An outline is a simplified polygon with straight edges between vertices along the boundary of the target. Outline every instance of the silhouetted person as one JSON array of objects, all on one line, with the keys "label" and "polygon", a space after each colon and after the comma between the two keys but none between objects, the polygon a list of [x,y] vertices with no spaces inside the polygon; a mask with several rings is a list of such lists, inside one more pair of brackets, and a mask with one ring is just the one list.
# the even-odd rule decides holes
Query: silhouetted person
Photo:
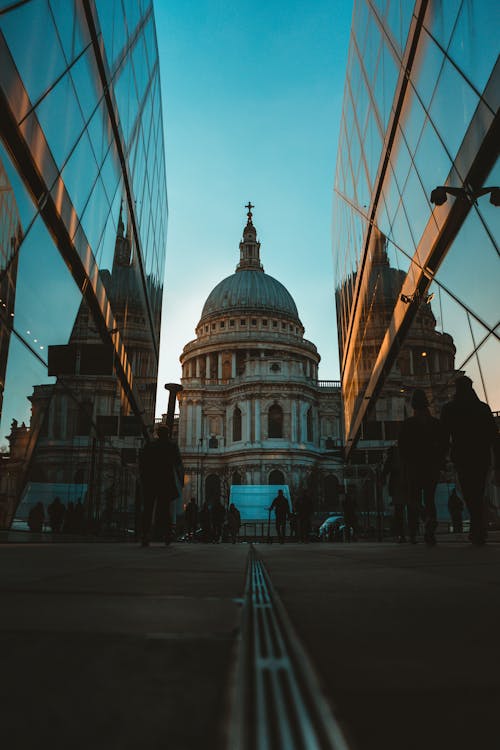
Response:
[{"label": "silhouetted person", "polygon": [[239,530],[241,525],[241,516],[239,511],[233,503],[231,503],[228,512],[227,516],[229,532],[231,537],[232,543],[235,544],[237,540],[239,534]]},{"label": "silhouetted person", "polygon": [[487,404],[480,401],[472,386],[472,380],[466,376],[460,376],[455,382],[455,397],[442,408],[441,420],[448,442],[451,438],[451,458],[456,468],[462,496],[468,509],[470,517],[470,538],[473,544],[481,545],[485,543],[487,534],[487,519],[485,495],[486,477],[491,465],[491,453],[496,451],[495,462],[498,468],[499,463],[498,448],[498,432],[492,412]]},{"label": "silhouetted person", "polygon": [[278,495],[273,500],[269,510],[275,512],[275,522],[278,539],[280,543],[284,543],[286,535],[286,522],[290,512],[288,501],[284,495],[282,490],[278,490]]},{"label": "silhouetted person", "polygon": [[74,505],[72,502],[68,502],[65,512],[64,516],[63,531],[65,533],[74,533],[74,520],[75,522],[74,513]]},{"label": "silhouetted person", "polygon": [[41,532],[43,529],[43,525],[45,517],[44,507],[42,502],[38,502],[30,511],[28,517],[28,526],[32,532]]},{"label": "silhouetted person", "polygon": [[407,488],[402,469],[398,447],[394,444],[389,450],[382,471],[382,477],[384,484],[388,477],[388,490],[393,506],[393,525],[394,533],[397,537],[399,543],[406,542],[406,506],[407,502],[406,493]]},{"label": "silhouetted person", "polygon": [[440,471],[444,461],[446,450],[446,439],[439,420],[431,416],[426,395],[423,390],[416,389],[413,394],[411,403],[415,414],[403,422],[399,435],[398,444],[402,466],[407,483],[408,499],[408,521],[410,541],[416,543],[418,517],[423,497],[425,530],[423,539],[430,547],[436,544],[435,532],[437,525],[437,516],[435,502],[435,493]]},{"label": "silhouetted person", "polygon": [[184,470],[178,446],[176,442],[169,437],[167,428],[160,426],[157,431],[158,437],[144,446],[139,455],[139,467],[143,499],[142,528],[142,546],[148,546],[151,540],[153,521],[159,528],[166,544],[171,541],[172,529],[173,525],[171,521],[171,503],[180,496],[183,484]]},{"label": "silhouetted person", "polygon": [[452,523],[453,529],[453,533],[462,533],[463,527],[462,515],[464,506],[463,502],[456,492],[456,488],[453,488],[448,501],[448,509]]},{"label": "silhouetted person", "polygon": [[206,500],[201,507],[200,514],[200,524],[202,529],[203,541],[207,542],[211,540],[213,535],[212,528],[212,516],[211,509],[209,504]]},{"label": "silhouetted person", "polygon": [[198,524],[198,509],[197,504],[195,498],[191,498],[185,509],[185,519],[186,531],[189,541],[193,538],[196,532]]},{"label": "silhouetted person", "polygon": [[60,533],[62,527],[65,514],[65,506],[61,503],[60,498],[56,496],[51,504],[48,506],[47,511],[52,532],[56,533]]},{"label": "silhouetted person", "polygon": [[346,493],[342,502],[342,507],[346,531],[346,539],[348,542],[357,541],[358,528],[357,505],[355,498],[353,496]]},{"label": "silhouetted person", "polygon": [[295,506],[295,511],[297,515],[298,536],[299,540],[305,543],[309,542],[309,535],[311,523],[311,518],[313,511],[313,506],[311,497],[308,492],[304,492],[299,498]]},{"label": "silhouetted person", "polygon": [[223,528],[226,516],[226,510],[218,498],[213,503],[211,508],[212,518],[212,529],[213,533],[212,540],[215,544],[221,541]]}]

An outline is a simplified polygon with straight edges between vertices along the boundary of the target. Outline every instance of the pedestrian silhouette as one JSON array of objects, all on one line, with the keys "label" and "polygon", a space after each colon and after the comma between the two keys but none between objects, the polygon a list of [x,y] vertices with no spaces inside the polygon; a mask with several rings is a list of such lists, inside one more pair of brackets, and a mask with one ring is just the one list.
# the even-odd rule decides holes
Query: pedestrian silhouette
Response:
[{"label": "pedestrian silhouette", "polygon": [[407,485],[408,499],[408,522],[410,541],[416,543],[418,516],[421,509],[423,496],[425,529],[424,540],[430,547],[436,544],[435,531],[437,527],[437,516],[435,502],[435,491],[446,452],[446,439],[439,420],[431,416],[426,395],[423,390],[417,389],[413,394],[411,403],[415,414],[403,422],[399,435],[398,444],[402,466]]},{"label": "pedestrian silhouette", "polygon": [[195,498],[191,498],[189,503],[185,506],[185,518],[186,532],[189,542],[193,539],[197,529],[198,523],[198,509],[197,504]]},{"label": "pedestrian silhouette", "polygon": [[60,498],[56,496],[53,501],[48,507],[47,510],[49,518],[49,522],[51,527],[52,532],[57,533],[61,532],[62,527],[65,514],[65,506],[61,502]]},{"label": "pedestrian silhouette", "polygon": [[200,523],[202,531],[202,537],[204,542],[209,542],[212,538],[213,534],[212,527],[212,517],[211,508],[207,500],[202,505],[200,512]]},{"label": "pedestrian silhouette", "polygon": [[43,529],[43,524],[45,516],[44,509],[42,502],[38,502],[31,509],[28,516],[28,526],[32,532],[41,532]]},{"label": "pedestrian silhouette", "polygon": [[282,490],[278,490],[278,494],[273,500],[269,510],[275,512],[275,522],[278,539],[280,543],[284,543],[286,535],[286,522],[290,512],[288,501],[284,495]]},{"label": "pedestrian silhouette", "polygon": [[485,497],[486,478],[491,465],[493,452],[496,468],[500,465],[498,453],[498,432],[494,418],[488,405],[479,399],[472,386],[472,380],[466,376],[460,376],[455,382],[455,394],[452,400],[442,407],[441,421],[448,442],[451,438],[451,458],[455,466],[459,481],[462,496],[470,514],[470,539],[473,544],[480,545],[485,543],[487,535],[487,511]]},{"label": "pedestrian silhouette", "polygon": [[143,509],[142,516],[142,546],[148,546],[151,541],[153,526],[157,526],[160,535],[167,545],[171,540],[173,532],[172,512],[171,504],[180,496],[183,484],[184,470],[177,442],[170,438],[166,427],[162,426],[157,429],[157,438],[146,444],[139,454],[139,468],[142,490]]},{"label": "pedestrian silhouette", "polygon": [[65,533],[74,533],[75,518],[74,509],[74,505],[72,502],[68,502],[64,516],[63,531]]},{"label": "pedestrian silhouette", "polygon": [[226,516],[226,511],[219,498],[216,498],[211,507],[212,521],[212,543],[219,543],[222,539],[223,528]]},{"label": "pedestrian silhouette", "polygon": [[464,506],[463,502],[456,492],[456,488],[454,487],[449,497],[448,504],[448,508],[451,520],[452,521],[453,533],[462,533],[463,527],[462,515]]},{"label": "pedestrian silhouette", "polygon": [[229,531],[233,545],[237,540],[239,534],[239,530],[241,525],[241,518],[240,513],[236,506],[231,502],[227,515]]},{"label": "pedestrian silhouette", "polygon": [[346,493],[342,502],[342,507],[345,526],[345,537],[347,542],[357,541],[358,529],[357,506],[355,498],[350,494]]},{"label": "pedestrian silhouette", "polygon": [[389,450],[382,471],[382,478],[384,483],[388,480],[388,490],[393,506],[393,529],[399,543],[406,542],[406,530],[407,488],[401,464],[401,461],[397,445],[393,445]]}]

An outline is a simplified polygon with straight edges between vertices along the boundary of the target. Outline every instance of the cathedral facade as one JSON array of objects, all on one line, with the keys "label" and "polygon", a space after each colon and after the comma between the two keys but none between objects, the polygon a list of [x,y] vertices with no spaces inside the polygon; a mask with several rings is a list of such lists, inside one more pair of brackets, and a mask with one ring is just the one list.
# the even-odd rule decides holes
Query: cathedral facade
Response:
[{"label": "cathedral facade", "polygon": [[304,330],[294,301],[287,289],[277,280],[265,273],[260,258],[260,245],[253,222],[252,205],[248,204],[247,222],[240,245],[240,259],[235,272],[220,282],[208,295],[196,328],[196,338],[185,345],[181,357],[183,390],[180,394],[179,443],[186,469],[185,501],[194,496],[199,504],[218,496],[226,503],[232,484],[288,484],[293,495],[307,488],[314,492],[320,510],[338,509],[343,478],[340,451],[342,441],[339,381],[318,381],[319,353],[313,343],[304,338]]}]

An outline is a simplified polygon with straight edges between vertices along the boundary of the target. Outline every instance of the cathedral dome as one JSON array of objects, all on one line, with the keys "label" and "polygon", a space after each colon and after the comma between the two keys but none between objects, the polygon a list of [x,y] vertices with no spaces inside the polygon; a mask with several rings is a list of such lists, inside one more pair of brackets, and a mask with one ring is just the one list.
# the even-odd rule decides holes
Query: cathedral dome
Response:
[{"label": "cathedral dome", "polygon": [[292,297],[286,288],[280,282],[259,269],[239,269],[237,272],[221,281],[210,293],[203,308],[200,323],[206,319],[217,314],[235,313],[252,311],[257,312],[261,311],[270,314],[282,315],[300,323],[297,308]]},{"label": "cathedral dome", "polygon": [[249,201],[247,215],[248,219],[243,231],[243,239],[240,243],[240,261],[234,274],[221,281],[210,293],[203,307],[200,324],[209,318],[220,315],[245,313],[250,312],[283,316],[301,324],[295,302],[286,288],[274,278],[266,274],[260,261],[260,244],[257,240],[256,230],[253,224],[252,205]]}]

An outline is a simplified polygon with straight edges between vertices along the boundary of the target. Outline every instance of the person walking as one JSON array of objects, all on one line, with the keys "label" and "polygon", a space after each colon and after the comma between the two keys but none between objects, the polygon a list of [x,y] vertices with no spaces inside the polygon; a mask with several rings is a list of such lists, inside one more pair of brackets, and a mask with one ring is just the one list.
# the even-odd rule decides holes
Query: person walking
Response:
[{"label": "person walking", "polygon": [[226,510],[218,497],[212,504],[212,524],[213,532],[212,543],[219,543],[222,539],[223,529],[226,516]]},{"label": "person walking", "polygon": [[451,440],[451,457],[457,473],[462,496],[468,509],[470,517],[470,541],[477,546],[486,543],[487,531],[487,509],[485,497],[486,479],[492,464],[492,452],[496,470],[500,469],[499,442],[498,430],[492,413],[488,405],[479,399],[472,386],[472,380],[466,376],[461,376],[455,380],[455,394],[452,400],[443,406],[441,417],[441,423],[445,432],[447,443]]},{"label": "person walking", "polygon": [[282,490],[278,490],[278,494],[273,500],[269,510],[275,512],[275,522],[278,539],[279,542],[283,544],[286,536],[286,522],[290,514],[290,510],[288,501],[284,495]]},{"label": "person walking", "polygon": [[202,540],[206,543],[211,541],[213,533],[212,530],[212,515],[211,508],[208,501],[204,501],[199,514],[201,528],[202,530]]},{"label": "person walking", "polygon": [[464,507],[464,503],[458,495],[455,487],[454,487],[449,497],[448,504],[448,509],[452,523],[453,531],[454,534],[463,532],[463,526],[462,515]]},{"label": "person walking", "polygon": [[355,498],[350,494],[346,493],[342,502],[342,506],[345,528],[345,538],[347,542],[357,541],[358,528],[357,505]]},{"label": "person walking", "polygon": [[404,480],[399,452],[397,445],[392,445],[389,450],[382,471],[382,478],[384,485],[388,478],[388,490],[393,506],[393,530],[398,542],[402,543],[406,542],[406,507],[407,503],[406,492],[406,484]]},{"label": "person walking", "polygon": [[45,519],[44,507],[42,502],[37,502],[30,511],[28,517],[28,524],[30,531],[35,532],[41,532],[43,529],[44,518]]},{"label": "person walking", "polygon": [[446,439],[439,420],[430,415],[428,400],[424,391],[416,388],[410,401],[415,414],[403,421],[398,440],[398,447],[408,492],[408,524],[411,543],[416,543],[418,516],[422,506],[422,496],[424,505],[424,540],[428,546],[434,546],[436,542],[435,531],[437,527],[437,515],[435,501],[435,492],[441,468],[444,462],[446,451]]},{"label": "person walking", "polygon": [[139,456],[139,470],[142,489],[143,510],[142,515],[142,546],[149,546],[151,539],[153,523],[159,527],[166,544],[170,543],[172,534],[171,509],[171,504],[180,496],[183,484],[184,470],[177,442],[170,438],[166,427],[160,426],[157,431],[157,438],[145,445]]},{"label": "person walking", "polygon": [[232,502],[229,507],[227,518],[228,518],[228,523],[229,531],[233,545],[237,540],[239,534],[239,530],[241,525],[241,516],[239,511],[235,505]]},{"label": "person walking", "polygon": [[192,497],[188,503],[185,508],[185,520],[186,532],[188,541],[193,541],[198,525],[198,507],[195,498]]},{"label": "person walking", "polygon": [[56,496],[51,504],[48,506],[47,511],[49,518],[49,522],[53,533],[60,533],[62,528],[65,514],[65,507],[62,503],[59,497]]}]

